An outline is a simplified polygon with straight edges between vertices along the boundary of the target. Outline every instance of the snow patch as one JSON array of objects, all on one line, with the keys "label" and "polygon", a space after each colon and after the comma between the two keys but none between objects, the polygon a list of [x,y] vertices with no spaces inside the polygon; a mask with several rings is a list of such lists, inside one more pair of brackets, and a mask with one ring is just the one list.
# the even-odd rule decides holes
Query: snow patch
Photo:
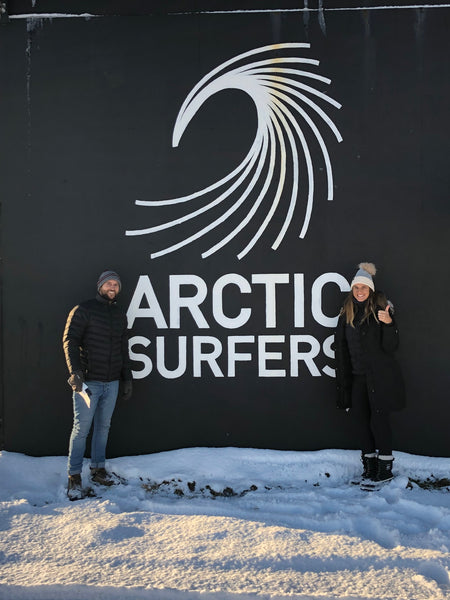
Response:
[{"label": "snow patch", "polygon": [[[394,480],[377,492],[364,492],[349,482],[361,472],[359,452],[340,450],[299,452],[230,448],[193,448],[145,456],[123,457],[108,460],[107,468],[123,478],[122,483],[106,489],[96,485],[97,497],[70,503],[66,496],[66,457],[35,458],[8,452],[0,452],[0,600],[283,600],[445,600],[450,594],[450,491],[444,486],[430,487],[418,485],[427,481],[444,481],[450,472],[450,459],[396,453]],[[89,468],[86,462],[82,475],[86,486],[89,480]]]}]

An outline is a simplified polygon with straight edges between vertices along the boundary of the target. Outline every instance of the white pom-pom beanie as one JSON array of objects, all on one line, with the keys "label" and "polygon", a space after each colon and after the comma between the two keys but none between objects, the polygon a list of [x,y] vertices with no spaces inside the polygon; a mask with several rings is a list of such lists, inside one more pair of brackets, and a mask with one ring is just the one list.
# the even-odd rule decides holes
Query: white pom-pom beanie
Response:
[{"label": "white pom-pom beanie", "polygon": [[375,264],[371,263],[364,262],[359,264],[359,269],[353,279],[351,283],[351,289],[356,284],[362,284],[366,285],[373,291],[375,291],[375,286],[372,278],[376,273],[376,269]]}]

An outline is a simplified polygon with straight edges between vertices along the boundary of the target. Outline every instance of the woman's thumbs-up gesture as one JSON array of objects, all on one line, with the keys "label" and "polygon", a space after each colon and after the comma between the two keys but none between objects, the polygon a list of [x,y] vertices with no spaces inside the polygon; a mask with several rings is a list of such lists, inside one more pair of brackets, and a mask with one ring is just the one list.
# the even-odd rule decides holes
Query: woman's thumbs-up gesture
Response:
[{"label": "woman's thumbs-up gesture", "polygon": [[379,309],[378,314],[378,320],[385,324],[390,324],[392,323],[392,319],[390,313],[390,305],[388,304],[384,310]]}]

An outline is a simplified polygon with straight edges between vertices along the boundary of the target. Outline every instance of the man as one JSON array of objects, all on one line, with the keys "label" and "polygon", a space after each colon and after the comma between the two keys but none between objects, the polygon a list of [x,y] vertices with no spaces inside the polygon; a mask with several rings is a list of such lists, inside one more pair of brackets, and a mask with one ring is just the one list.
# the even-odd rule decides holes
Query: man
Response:
[{"label": "man", "polygon": [[73,390],[74,421],[69,445],[67,494],[72,501],[84,497],[81,475],[87,436],[93,423],[90,472],[92,481],[102,485],[111,485],[115,482],[105,468],[105,454],[111,418],[114,410],[121,382],[122,398],[127,401],[132,395],[132,378],[128,347],[127,322],[125,313],[115,303],[121,288],[121,279],[115,271],[107,270],[102,273],[97,281],[97,297],[81,303],[73,308],[68,317],[63,338],[63,344],[67,366],[70,374],[68,382]]}]

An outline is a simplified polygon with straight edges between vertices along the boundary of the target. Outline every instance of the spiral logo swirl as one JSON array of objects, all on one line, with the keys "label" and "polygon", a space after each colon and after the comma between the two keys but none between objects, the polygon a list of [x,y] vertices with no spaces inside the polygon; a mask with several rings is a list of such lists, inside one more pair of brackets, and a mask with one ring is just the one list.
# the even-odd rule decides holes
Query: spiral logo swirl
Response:
[{"label": "spiral logo swirl", "polygon": [[[174,228],[218,206],[224,207],[222,214],[184,239],[152,254],[150,258],[156,258],[178,250],[202,237],[222,224],[226,226],[228,218],[242,206],[249,208],[239,225],[201,254],[204,259],[221,249],[248,225],[259,211],[261,224],[237,256],[240,260],[249,253],[261,237],[277,211],[282,211],[281,227],[272,245],[274,251],[278,248],[291,224],[298,201],[301,152],[306,166],[306,205],[299,235],[303,239],[308,229],[313,206],[315,173],[308,139],[319,145],[327,178],[327,200],[333,200],[333,175],[328,151],[316,121],[321,125],[325,123],[340,143],[342,138],[335,124],[317,102],[324,102],[338,109],[342,105],[310,84],[316,82],[329,85],[331,80],[315,73],[312,69],[320,64],[318,60],[296,56],[273,56],[280,51],[310,48],[308,43],[284,43],[257,48],[237,56],[217,67],[199,81],[186,98],[178,114],[173,133],[172,146],[177,147],[186,128],[207,99],[218,92],[227,89],[238,89],[247,93],[253,101],[257,111],[257,130],[252,146],[244,159],[232,172],[208,187],[186,196],[163,200],[135,200],[138,206],[157,207],[203,201],[203,205],[180,217],[149,228],[125,231],[127,236],[147,235]],[[267,202],[270,187],[272,195]],[[261,55],[257,61],[252,58]]]}]

